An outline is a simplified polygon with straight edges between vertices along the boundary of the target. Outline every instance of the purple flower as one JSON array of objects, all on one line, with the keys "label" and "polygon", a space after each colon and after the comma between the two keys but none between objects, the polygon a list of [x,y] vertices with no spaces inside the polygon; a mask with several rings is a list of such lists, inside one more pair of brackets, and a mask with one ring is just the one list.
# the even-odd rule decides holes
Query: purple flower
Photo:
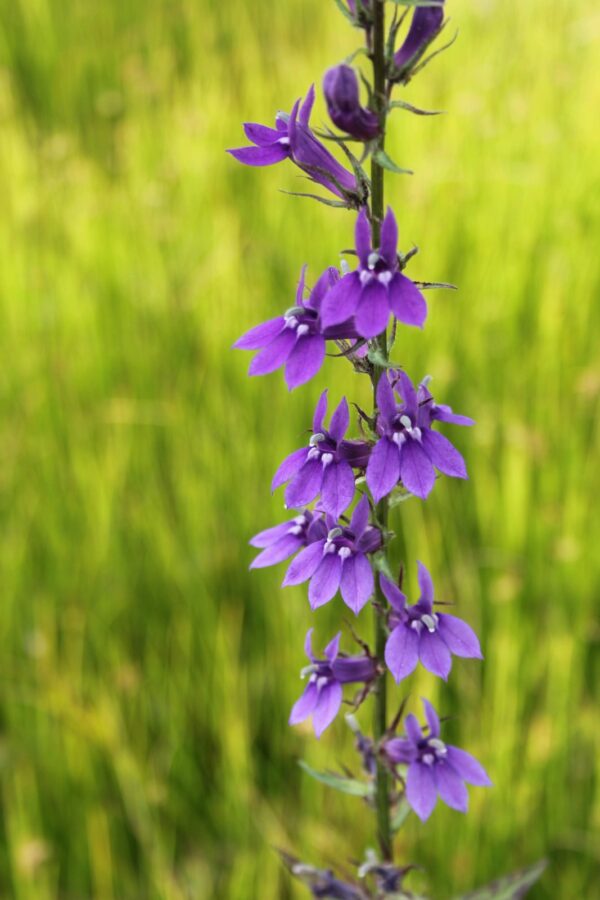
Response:
[{"label": "purple flower", "polygon": [[392,764],[408,764],[406,782],[406,800],[422,821],[428,819],[436,804],[438,795],[450,808],[466,813],[468,806],[468,795],[465,783],[478,786],[491,786],[491,781],[480,763],[468,753],[456,747],[444,744],[440,739],[440,723],[436,711],[428,701],[423,698],[423,704],[430,732],[425,736],[415,716],[410,713],[405,719],[405,737],[388,739],[384,745],[384,752]]},{"label": "purple flower", "polygon": [[327,390],[321,395],[314,413],[312,435],[309,446],[295,451],[281,463],[272,481],[272,491],[286,482],[290,482],[284,495],[287,507],[300,507],[312,502],[317,495],[321,495],[320,508],[337,519],[347,508],[353,500],[355,487],[353,467],[365,469],[371,448],[365,441],[350,441],[344,439],[349,423],[349,411],[347,402],[344,397],[331,417],[329,430],[324,428],[323,422],[327,407]]},{"label": "purple flower", "polygon": [[366,554],[377,551],[382,543],[380,529],[369,525],[369,505],[367,497],[363,496],[354,510],[349,527],[339,523],[330,517],[326,517],[328,532],[327,536],[310,544],[294,559],[287,571],[283,586],[300,584],[310,579],[309,592],[309,603],[314,610],[330,601],[339,589],[347,606],[357,615],[373,593],[375,578]]},{"label": "purple flower", "polygon": [[421,594],[419,601],[408,608],[405,596],[396,585],[381,574],[380,585],[391,607],[389,622],[391,632],[385,647],[385,662],[398,683],[413,672],[419,661],[431,673],[446,680],[452,665],[451,654],[465,658],[483,658],[477,636],[470,627],[460,619],[452,615],[433,612],[434,592],[431,576],[425,566],[418,562],[418,577]]},{"label": "purple flower", "polygon": [[342,166],[315,136],[309,126],[309,121],[315,98],[314,86],[312,84],[301,106],[300,99],[296,101],[290,115],[280,112],[276,116],[275,129],[255,123],[244,123],[244,130],[247,137],[255,146],[232,149],[228,151],[236,160],[247,165],[262,166],[274,164],[289,158],[305,172],[313,182],[320,184],[351,205],[356,205],[358,190],[356,178]]},{"label": "purple flower", "polygon": [[309,510],[305,510],[291,520],[260,532],[249,541],[251,545],[262,550],[251,564],[250,568],[261,568],[276,564],[288,558],[314,541],[323,539],[327,534],[327,526],[321,513],[314,513]]},{"label": "purple flower", "polygon": [[323,89],[330,117],[335,125],[342,131],[351,136],[363,141],[370,141],[380,133],[380,125],[378,117],[375,112],[360,106],[359,89],[357,76],[353,68],[344,64],[329,69],[325,75],[323,83]]},{"label": "purple flower", "polygon": [[373,250],[371,229],[365,210],[361,209],[356,221],[355,241],[359,264],[358,269],[343,276],[323,301],[322,318],[325,327],[330,327],[354,317],[356,331],[362,338],[373,338],[386,328],[390,312],[400,321],[408,325],[422,327],[427,314],[425,299],[414,283],[399,271],[397,250],[398,232],[394,212],[388,207],[381,231],[381,245],[377,250]]},{"label": "purple flower", "polygon": [[249,369],[249,375],[265,375],[285,364],[285,379],[290,390],[306,382],[318,372],[324,360],[326,339],[356,338],[356,332],[351,321],[325,328],[322,323],[320,312],[322,303],[329,290],[338,282],[340,275],[334,267],[328,268],[320,277],[306,300],[304,295],[306,265],[304,266],[298,283],[295,306],[287,310],[285,314],[258,325],[244,334],[233,346],[238,349],[261,350],[253,359]]},{"label": "purple flower", "polygon": [[406,74],[422,56],[428,46],[435,37],[441,28],[444,16],[444,9],[440,6],[420,7],[415,9],[409,30],[403,43],[394,55],[394,67],[396,71],[393,80],[401,80],[402,76]]},{"label": "purple flower", "polygon": [[292,709],[289,720],[290,725],[298,724],[311,716],[315,733],[318,738],[335,718],[341,706],[343,693],[342,685],[348,683],[368,683],[374,679],[377,670],[375,661],[369,655],[351,656],[339,655],[340,632],[327,646],[324,652],[325,660],[316,659],[312,650],[311,639],[313,628],[306,634],[305,645],[305,652],[311,664],[303,670],[302,677],[309,676],[307,685],[302,695]]},{"label": "purple flower", "polygon": [[406,372],[393,374],[396,391],[399,382],[403,403],[397,404],[392,386],[386,373],[380,377],[377,389],[377,432],[381,436],[371,453],[366,474],[367,483],[376,502],[391,492],[400,480],[406,489],[420,498],[426,498],[432,489],[435,479],[435,467],[445,475],[464,479],[468,478],[464,459],[448,439],[430,428],[435,420],[462,425],[474,425],[473,419],[453,413],[449,406],[435,404],[424,380],[416,391]]}]

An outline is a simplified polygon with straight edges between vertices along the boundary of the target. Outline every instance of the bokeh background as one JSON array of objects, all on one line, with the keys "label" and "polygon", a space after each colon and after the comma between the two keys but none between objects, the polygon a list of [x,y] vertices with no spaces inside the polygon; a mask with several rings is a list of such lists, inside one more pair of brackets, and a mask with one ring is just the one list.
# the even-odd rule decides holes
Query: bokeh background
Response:
[{"label": "bokeh background", "polygon": [[[318,0],[81,0],[3,0],[0,4],[0,506],[3,518],[0,545],[0,896],[29,900],[97,898],[271,900],[307,896],[285,876],[273,847],[284,847],[319,865],[346,864],[372,843],[372,822],[357,800],[333,794],[304,775],[295,762],[302,755],[314,766],[356,765],[346,727],[338,722],[320,742],[285,721],[298,691],[304,631],[314,621],[318,643],[336,628],[343,610],[339,600],[312,617],[302,588],[279,591],[282,568],[248,574],[250,534],[282,519],[282,495],[269,495],[270,477],[283,455],[300,445],[321,388],[367,402],[367,387],[342,363],[329,360],[316,381],[288,395],[280,375],[247,380],[248,355],[228,350],[241,331],[289,306],[302,262],[313,278],[352,242],[351,216],[277,191],[303,189],[296,171],[286,165],[262,171],[239,167],[223,150],[242,143],[241,120],[268,122],[361,41],[334,8]],[[414,880],[441,900],[547,854],[552,867],[531,898],[597,897],[600,853],[599,684],[599,293],[600,255],[598,11],[582,0],[453,0],[448,9],[461,38],[403,94],[408,101],[448,113],[428,120],[397,111],[390,129],[389,153],[415,176],[388,176],[388,196],[399,216],[402,249],[419,244],[412,276],[456,282],[459,293],[431,292],[429,325],[421,335],[403,328],[396,352],[414,378],[431,372],[436,397],[477,418],[477,428],[452,432],[468,460],[471,482],[440,482],[428,502],[408,501],[394,513],[396,562],[406,549],[410,588],[415,589],[414,559],[426,561],[442,595],[481,631],[486,663],[458,662],[447,687],[419,675],[410,686],[412,705],[424,691],[452,718],[447,734],[485,760],[496,786],[474,791],[468,817],[440,808],[426,827],[411,817],[397,840],[398,858],[426,867]],[[368,636],[371,618],[364,613],[358,627]]]}]

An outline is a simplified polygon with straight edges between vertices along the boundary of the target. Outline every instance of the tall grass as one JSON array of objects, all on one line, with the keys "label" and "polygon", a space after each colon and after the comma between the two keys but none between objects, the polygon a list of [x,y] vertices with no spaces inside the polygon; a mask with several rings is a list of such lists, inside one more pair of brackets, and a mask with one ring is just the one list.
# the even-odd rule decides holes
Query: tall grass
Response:
[{"label": "tall grass", "polygon": [[[288,396],[280,376],[248,382],[245,357],[227,349],[242,330],[289,305],[300,264],[307,260],[312,279],[351,242],[351,217],[276,192],[301,185],[292,170],[243,171],[222,150],[241,143],[240,119],[268,120],[357,44],[331,3],[185,0],[6,0],[0,6],[0,406],[1,414],[0,678],[0,896],[28,900],[229,898],[243,900],[301,897],[282,874],[273,846],[295,849],[319,865],[347,859],[371,841],[371,823],[352,799],[328,795],[295,767],[301,753],[317,766],[355,763],[342,723],[321,743],[285,725],[289,706],[298,693],[303,633],[311,619],[303,589],[279,591],[280,571],[248,574],[248,536],[282,517],[282,497],[267,494],[271,475],[283,454],[297,447],[320,389],[360,397],[360,381],[332,363],[314,383]],[[413,276],[455,281],[461,292],[430,294],[430,322],[424,334],[402,332],[398,352],[412,376],[432,372],[437,396],[478,419],[472,435],[456,435],[471,470],[470,483],[445,482],[426,504],[408,501],[395,516],[409,560],[424,559],[443,592],[480,631],[487,657],[483,668],[463,663],[437,697],[454,737],[487,762],[496,789],[475,793],[468,817],[439,809],[426,829],[412,819],[397,842],[401,857],[427,867],[434,896],[443,898],[548,853],[553,867],[531,898],[593,897],[597,890],[600,829],[598,598],[600,567],[598,398],[600,390],[598,80],[594,72],[600,18],[584,0],[453,0],[450,11],[461,38],[406,94],[413,103],[449,112],[432,120],[399,113],[389,143],[391,156],[417,173],[389,182],[404,249],[419,244]],[[340,607],[317,616],[318,634],[328,636]],[[436,688],[420,675],[412,697]]]}]

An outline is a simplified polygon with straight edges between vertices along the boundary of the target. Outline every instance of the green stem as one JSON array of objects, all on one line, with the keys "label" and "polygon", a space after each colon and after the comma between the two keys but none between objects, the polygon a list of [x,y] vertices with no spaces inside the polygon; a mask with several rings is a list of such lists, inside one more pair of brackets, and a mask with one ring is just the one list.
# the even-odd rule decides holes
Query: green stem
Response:
[{"label": "green stem", "polygon": [[[379,115],[382,128],[377,149],[383,149],[385,136],[386,105],[385,82],[385,11],[384,0],[375,0],[373,4],[372,58],[374,77],[374,105]],[[381,739],[387,729],[387,685],[384,662],[384,653],[386,638],[383,620],[380,611],[386,604],[377,581],[375,617],[375,652],[384,672],[377,682],[373,724],[375,743]],[[393,854],[390,815],[390,793],[389,772],[378,759],[376,772],[375,795],[377,822],[377,836],[382,860],[392,861]],[[373,246],[378,247],[380,243],[381,225],[384,213],[384,169],[372,158],[371,163],[371,215]],[[388,501],[386,497],[377,505],[377,517],[383,528],[387,530],[388,512]],[[376,404],[376,386],[383,369],[375,366],[372,377],[374,397],[374,415]],[[377,339],[382,354],[387,360],[387,334],[385,330]]]}]

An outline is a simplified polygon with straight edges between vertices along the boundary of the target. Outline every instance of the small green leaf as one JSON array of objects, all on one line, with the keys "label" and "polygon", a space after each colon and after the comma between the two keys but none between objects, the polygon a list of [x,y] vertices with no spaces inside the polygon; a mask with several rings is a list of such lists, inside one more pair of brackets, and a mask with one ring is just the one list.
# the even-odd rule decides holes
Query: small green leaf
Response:
[{"label": "small green leaf", "polygon": [[367,359],[377,367],[386,369],[397,368],[397,365],[389,361],[383,353],[380,348],[376,347],[371,349],[370,349],[367,355]]},{"label": "small green leaf", "polygon": [[450,283],[440,282],[427,282],[415,281],[414,283],[419,286],[422,290],[438,288],[443,289],[458,290],[457,286]]},{"label": "small green leaf", "polygon": [[414,174],[412,170],[406,169],[399,166],[382,150],[380,149],[373,154],[373,160],[379,165],[389,171],[399,174]]},{"label": "small green leaf", "polygon": [[547,865],[547,860],[540,860],[535,864],[499,879],[471,893],[464,895],[454,900],[521,900],[528,891],[541,876]]},{"label": "small green leaf", "polygon": [[299,765],[305,772],[316,780],[332,788],[344,793],[354,796],[366,798],[371,796],[372,792],[372,788],[370,784],[358,780],[345,777],[333,772],[320,772],[315,770],[304,761],[300,760]]},{"label": "small green leaf", "polygon": [[420,116],[435,116],[443,114],[445,113],[442,111],[429,111],[418,108],[407,102],[400,100],[394,100],[389,105],[389,109],[400,108],[408,111]]},{"label": "small green leaf", "polygon": [[282,193],[292,196],[312,199],[331,207],[338,208],[348,208],[348,204],[344,202],[330,200],[311,193],[297,192],[293,191],[281,190]]}]

